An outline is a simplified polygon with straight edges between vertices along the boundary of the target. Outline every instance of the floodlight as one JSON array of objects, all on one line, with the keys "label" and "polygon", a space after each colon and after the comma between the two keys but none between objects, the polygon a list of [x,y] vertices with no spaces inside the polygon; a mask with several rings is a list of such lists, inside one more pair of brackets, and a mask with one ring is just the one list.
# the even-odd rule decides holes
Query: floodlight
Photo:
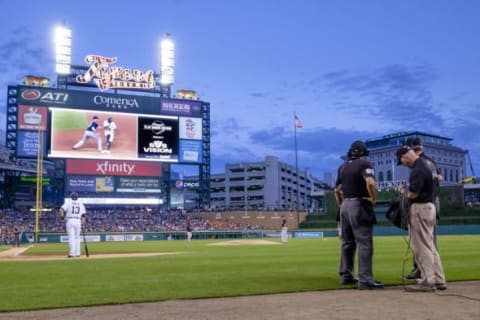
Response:
[{"label": "floodlight", "polygon": [[175,56],[174,48],[174,44],[171,38],[170,39],[170,34],[167,33],[165,37],[161,40],[160,45],[160,68],[161,72],[160,79],[160,84],[164,86],[168,86],[174,84],[174,54]]},{"label": "floodlight", "polygon": [[61,74],[70,74],[71,58],[72,30],[63,26],[55,28],[55,35],[56,57],[56,73]]}]

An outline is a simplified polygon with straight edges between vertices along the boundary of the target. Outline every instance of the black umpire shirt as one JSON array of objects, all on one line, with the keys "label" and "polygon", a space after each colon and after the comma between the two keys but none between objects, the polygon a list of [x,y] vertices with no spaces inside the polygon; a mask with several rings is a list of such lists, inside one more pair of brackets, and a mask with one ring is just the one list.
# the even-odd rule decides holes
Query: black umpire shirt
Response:
[{"label": "black umpire shirt", "polygon": [[434,198],[434,188],[433,173],[431,169],[426,162],[419,157],[414,163],[409,179],[409,191],[410,191],[418,195],[416,198],[411,200],[412,203],[422,203],[433,202]]},{"label": "black umpire shirt", "polygon": [[[421,153],[420,156],[420,158],[424,160],[432,172],[433,173],[436,175],[441,174],[435,162],[428,156],[423,153]],[[438,194],[440,189],[439,180],[436,178],[434,178],[433,184],[434,182],[433,194],[434,198],[439,195]]]},{"label": "black umpire shirt", "polygon": [[356,159],[352,160],[349,160],[340,167],[339,170],[336,186],[342,184],[343,198],[357,198],[368,197],[370,196],[367,189],[365,181],[367,177],[374,177],[374,170],[372,165],[369,161],[362,159]]}]

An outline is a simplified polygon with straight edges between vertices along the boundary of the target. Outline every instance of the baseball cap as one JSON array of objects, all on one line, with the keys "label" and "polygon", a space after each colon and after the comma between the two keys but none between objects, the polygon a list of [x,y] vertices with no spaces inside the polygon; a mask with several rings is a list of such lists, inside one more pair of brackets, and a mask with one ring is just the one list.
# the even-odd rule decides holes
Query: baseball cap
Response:
[{"label": "baseball cap", "polygon": [[397,165],[401,165],[401,157],[409,151],[414,149],[410,148],[408,145],[404,145],[398,149],[396,153],[397,161]]},{"label": "baseball cap", "polygon": [[352,143],[349,150],[347,154],[350,157],[357,157],[368,156],[369,154],[368,148],[367,147],[364,142],[357,140]]},{"label": "baseball cap", "polygon": [[422,143],[420,139],[421,138],[415,137],[416,138],[411,137],[407,139],[405,142],[405,146],[406,145],[417,151],[421,149],[422,149]]},{"label": "baseball cap", "polygon": [[99,117],[95,115],[94,117],[93,115],[93,119],[99,119]]}]

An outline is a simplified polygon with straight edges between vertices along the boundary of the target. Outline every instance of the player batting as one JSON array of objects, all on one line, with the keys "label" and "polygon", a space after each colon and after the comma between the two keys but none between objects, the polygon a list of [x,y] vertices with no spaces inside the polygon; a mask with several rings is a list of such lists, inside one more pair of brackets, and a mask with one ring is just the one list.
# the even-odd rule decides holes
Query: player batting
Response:
[{"label": "player batting", "polygon": [[72,192],[69,199],[67,199],[60,209],[60,216],[66,219],[66,228],[68,236],[69,250],[68,258],[80,257],[81,245],[80,247],[81,238],[80,238],[82,227],[82,223],[85,223],[86,216],[86,210],[84,204],[78,199],[78,195],[76,192]]}]

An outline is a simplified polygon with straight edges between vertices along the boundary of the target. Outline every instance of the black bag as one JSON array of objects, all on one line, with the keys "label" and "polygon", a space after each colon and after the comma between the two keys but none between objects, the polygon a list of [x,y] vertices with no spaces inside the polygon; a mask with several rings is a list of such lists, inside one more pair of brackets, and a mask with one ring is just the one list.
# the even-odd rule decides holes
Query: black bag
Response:
[{"label": "black bag", "polygon": [[397,227],[404,230],[408,230],[409,216],[409,212],[408,201],[406,201],[406,197],[402,195],[399,200],[392,201],[389,208],[386,212],[386,218],[389,220]]}]

